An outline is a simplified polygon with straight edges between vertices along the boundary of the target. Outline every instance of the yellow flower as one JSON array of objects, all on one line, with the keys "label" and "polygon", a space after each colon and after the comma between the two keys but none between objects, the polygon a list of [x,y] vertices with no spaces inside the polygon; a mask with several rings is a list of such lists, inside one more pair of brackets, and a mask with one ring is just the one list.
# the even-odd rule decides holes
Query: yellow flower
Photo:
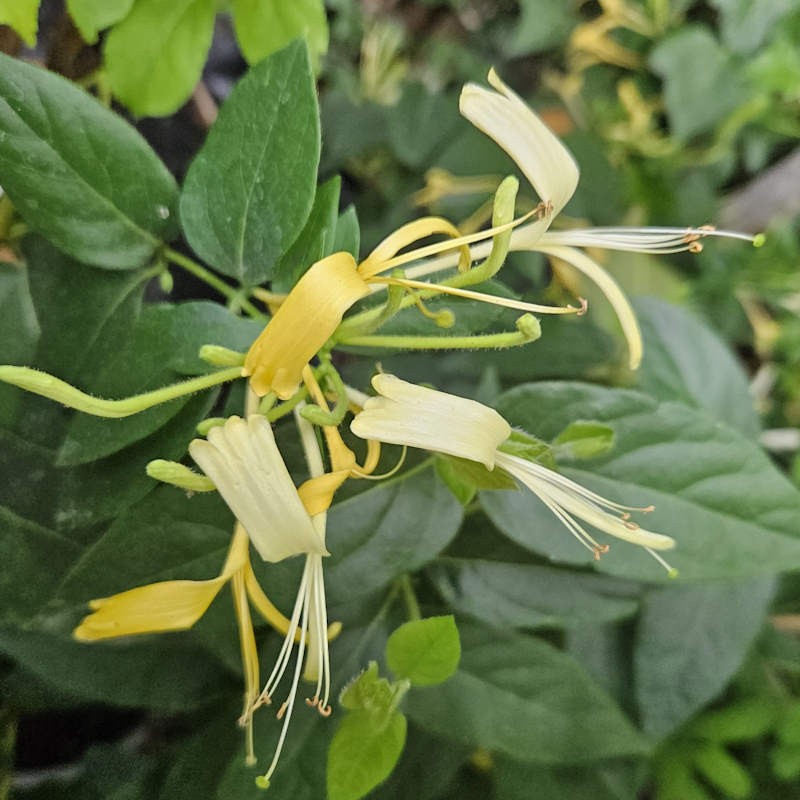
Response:
[{"label": "yellow flower", "polygon": [[499,466],[532,491],[597,559],[610,548],[597,542],[582,526],[582,522],[619,539],[643,546],[666,568],[671,569],[655,551],[672,549],[676,544],[671,537],[645,530],[629,520],[630,511],[649,511],[653,508],[631,508],[608,500],[549,468],[503,451],[502,445],[511,433],[511,427],[497,412],[474,401],[406,382],[386,373],[373,377],[372,385],[379,395],[366,400],[350,426],[353,433],[361,438],[421,448],[472,460],[484,464],[489,470]]},{"label": "yellow flower", "polygon": [[[578,248],[602,248],[660,254],[684,251],[698,252],[702,247],[699,240],[707,236],[720,236],[743,239],[759,245],[764,238],[725,231],[717,231],[710,226],[683,229],[675,228],[619,227],[556,231],[549,230],[550,224],[572,196],[577,186],[579,173],[575,161],[567,149],[539,118],[492,70],[487,77],[494,90],[468,83],[461,92],[460,110],[463,115],[500,145],[516,163],[539,196],[538,219],[512,230],[509,247],[511,251],[537,251],[570,264],[595,283],[611,304],[619,320],[628,345],[630,366],[633,370],[640,364],[642,355],[641,333],[633,310],[626,296],[614,279],[598,264]],[[418,278],[455,265],[453,257],[445,256],[408,270],[408,278]],[[483,242],[472,248],[472,258],[482,258],[489,253],[489,246]]]}]

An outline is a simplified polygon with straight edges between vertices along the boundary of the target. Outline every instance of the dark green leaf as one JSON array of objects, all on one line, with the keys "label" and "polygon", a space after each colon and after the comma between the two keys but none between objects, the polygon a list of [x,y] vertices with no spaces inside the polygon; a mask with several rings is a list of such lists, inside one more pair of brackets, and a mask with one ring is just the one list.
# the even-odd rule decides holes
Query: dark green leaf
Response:
[{"label": "dark green leaf", "polygon": [[[737,77],[737,70],[732,66],[730,54],[721,47],[708,28],[700,25],[688,25],[659,43],[652,52],[649,61],[650,66],[664,81],[664,101],[673,134],[680,139],[685,139],[710,130],[726,116],[747,100],[748,96]],[[698,81],[697,76],[702,74],[704,80]]]},{"label": "dark green leaf", "polygon": [[276,264],[272,281],[272,290],[279,292],[288,292],[307,269],[317,261],[337,250],[335,243],[341,183],[341,178],[336,176],[318,187],[311,212],[302,231],[294,243]]},{"label": "dark green leaf", "polygon": [[719,11],[721,18],[721,32],[723,41],[735,52],[743,55],[751,53],[761,46],[768,37],[781,28],[780,21],[797,5],[791,0],[711,0],[711,4]]},{"label": "dark green leaf", "polygon": [[577,573],[543,566],[475,560],[457,560],[448,565],[449,581],[442,574],[440,584],[453,608],[499,628],[568,628],[623,619],[634,615],[639,607],[634,587],[596,575]]},{"label": "dark green leaf", "polygon": [[761,428],[751,398],[746,374],[724,343],[714,332],[688,311],[654,298],[638,298],[634,304],[643,335],[645,354],[642,365],[637,374],[639,388],[661,400],[676,400],[705,409],[749,437],[755,438]]},{"label": "dark green leaf", "polygon": [[129,12],[133,5],[134,0],[67,0],[67,8],[81,34],[86,42],[92,44],[97,41],[99,32],[122,20]]},{"label": "dark green leaf", "polygon": [[162,239],[172,236],[177,191],[173,178],[143,139],[130,125],[71,83],[40,68],[0,55],[0,182],[27,224],[78,260],[111,269],[128,269],[140,266],[150,257]]},{"label": "dark green leaf", "polygon": [[306,222],[315,195],[320,143],[319,123],[315,86],[305,45],[297,41],[253,67],[238,84],[222,108],[206,142],[189,168],[181,198],[181,216],[188,241],[199,255],[223,273],[253,285],[270,277],[276,262],[297,237]]},{"label": "dark green leaf", "polygon": [[318,68],[320,58],[328,49],[328,25],[323,0],[295,0],[291,3],[285,3],[280,0],[232,0],[236,36],[245,59],[251,64],[255,64],[265,57],[282,48],[298,37],[305,37],[314,65]]},{"label": "dark green leaf", "polygon": [[[633,516],[647,528],[675,537],[678,546],[666,556],[685,579],[746,577],[780,571],[800,562],[800,542],[796,523],[800,509],[800,495],[755,444],[702,412],[674,402],[660,403],[634,391],[608,389],[576,383],[541,383],[518,387],[502,396],[497,408],[509,421],[545,438],[554,435],[575,418],[589,418],[612,426],[617,442],[609,456],[586,463],[588,467],[563,469],[564,475],[612,500],[634,506],[656,505],[654,513]],[[591,553],[584,554],[566,530],[532,493],[524,491],[509,493],[483,493],[481,503],[498,528],[523,547],[575,563],[591,563]],[[665,573],[642,548],[619,542],[598,563],[598,568],[621,576],[650,580],[665,579]]]},{"label": "dark green leaf", "polygon": [[406,702],[410,718],[431,732],[466,744],[500,752],[519,760],[551,764],[573,764],[617,756],[641,754],[646,751],[646,744],[615,705],[588,677],[574,660],[541,640],[526,636],[501,633],[491,629],[461,624],[462,652],[461,666],[454,676],[442,686],[410,692]]},{"label": "dark green leaf", "polygon": [[370,716],[364,713],[350,712],[342,721],[331,743],[328,755],[327,787],[329,800],[359,800],[388,777],[401,755],[406,736],[406,719],[401,713],[395,711],[384,729],[376,729]]},{"label": "dark green leaf", "polygon": [[577,22],[571,7],[557,0],[520,0],[521,14],[515,25],[509,43],[504,36],[503,46],[508,56],[515,57],[539,52],[562,45]]},{"label": "dark green leaf", "polygon": [[416,570],[434,558],[456,535],[462,519],[462,509],[444,485],[433,478],[433,468],[426,467],[377,486],[354,497],[334,505],[329,512],[327,545],[333,556],[326,563],[326,588],[330,603],[343,602],[369,593],[383,587],[400,575]]},{"label": "dark green leaf", "polygon": [[461,651],[458,630],[452,615],[409,621],[394,631],[387,642],[386,657],[388,666],[396,676],[409,680],[413,686],[432,686],[443,682],[450,678],[458,667]]},{"label": "dark green leaf", "polygon": [[357,260],[359,256],[360,242],[360,231],[357,212],[355,206],[351,205],[339,216],[336,226],[334,243],[332,249],[333,252],[347,251]]},{"label": "dark green leaf", "polygon": [[636,693],[644,730],[654,737],[663,737],[721,692],[738,668],[764,621],[774,589],[772,580],[762,580],[694,587],[676,587],[653,591],[647,596],[638,628],[635,655]]},{"label": "dark green leaf", "polygon": [[435,467],[437,475],[453,494],[462,506],[468,506],[474,498],[477,492],[475,484],[466,479],[460,474],[452,460],[448,458],[441,458],[437,457],[435,460]]},{"label": "dark green leaf", "polygon": [[437,457],[437,472],[450,474],[465,485],[471,486],[475,489],[488,490],[513,490],[517,489],[515,480],[501,469],[488,470],[482,464],[466,459],[450,456]]},{"label": "dark green leaf", "polygon": [[151,116],[168,115],[175,111],[187,100],[198,81],[211,43],[217,6],[215,0],[173,0],[166,5],[160,0],[137,0],[131,12],[109,34],[105,41],[104,54],[108,78],[114,94],[136,114]]},{"label": "dark green leaf", "polygon": [[[245,350],[262,329],[259,323],[237,317],[218,304],[206,301],[195,301],[174,306],[166,304],[146,306],[128,342],[115,355],[114,361],[107,364],[85,390],[96,396],[114,399],[130,396],[178,382],[187,374],[204,373],[215,370],[200,360],[197,354],[202,344],[218,344],[234,349]],[[188,395],[126,418],[110,420],[82,414],[74,415],[58,456],[58,463],[63,466],[83,464],[108,456],[148,436],[174,417],[192,397]]]},{"label": "dark green leaf", "polygon": [[[25,365],[31,363],[39,336],[39,325],[30,295],[27,270],[21,265],[0,263],[0,363],[5,364]],[[23,396],[22,391],[13,387],[0,385],[0,425],[9,426],[14,417],[16,409]]]},{"label": "dark green leaf", "polygon": [[605,761],[583,768],[549,768],[534,764],[517,762],[501,757],[495,764],[496,800],[530,800],[535,797],[550,800],[631,800],[637,796],[642,784],[642,771],[640,762],[622,761]]}]

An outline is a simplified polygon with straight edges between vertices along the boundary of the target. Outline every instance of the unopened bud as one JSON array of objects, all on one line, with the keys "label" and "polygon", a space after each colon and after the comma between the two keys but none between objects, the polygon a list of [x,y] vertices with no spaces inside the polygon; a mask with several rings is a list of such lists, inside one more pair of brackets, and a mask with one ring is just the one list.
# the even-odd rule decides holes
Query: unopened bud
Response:
[{"label": "unopened bud", "polygon": [[148,476],[162,482],[170,484],[191,492],[205,492],[214,491],[216,487],[211,479],[195,472],[186,466],[177,462],[160,459],[147,463],[146,472]]},{"label": "unopened bud", "polygon": [[198,354],[200,359],[214,366],[240,366],[244,364],[245,360],[245,354],[222,346],[209,344],[201,347]]}]

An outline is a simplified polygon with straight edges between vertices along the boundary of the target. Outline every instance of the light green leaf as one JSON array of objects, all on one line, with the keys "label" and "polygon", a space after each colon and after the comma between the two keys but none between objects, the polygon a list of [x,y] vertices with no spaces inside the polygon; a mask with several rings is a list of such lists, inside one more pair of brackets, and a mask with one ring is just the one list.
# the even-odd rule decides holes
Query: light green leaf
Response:
[{"label": "light green leaf", "polygon": [[376,725],[381,725],[385,724],[398,705],[399,701],[409,688],[409,683],[405,681],[391,683],[388,679],[380,677],[377,662],[371,661],[366,669],[361,672],[342,689],[339,698],[340,705],[347,710],[364,712],[372,716]]},{"label": "light green leaf", "polygon": [[363,712],[351,712],[343,719],[332,740],[328,754],[327,787],[329,800],[359,800],[388,777],[400,757],[405,743],[407,723],[405,717],[400,712],[394,712],[385,728],[377,729],[369,715]]},{"label": "light green leaf", "polygon": [[40,68],[0,55],[0,182],[26,223],[68,254],[84,262],[109,269],[128,269],[141,266],[173,231],[177,190],[173,178],[144,140],[129,124],[71,83]]},{"label": "light green leaf", "polygon": [[572,422],[553,439],[554,453],[555,458],[586,459],[597,457],[606,453],[613,449],[614,441],[613,429],[601,423],[590,421],[577,420]]},{"label": "light green leaf", "polygon": [[465,479],[458,471],[451,459],[437,457],[434,462],[437,475],[452,493],[462,506],[468,506],[474,498],[477,492],[475,484]]},{"label": "light green leaf", "polygon": [[360,244],[360,230],[357,212],[354,205],[349,205],[345,211],[340,214],[336,225],[335,238],[332,250],[336,252],[344,251],[349,253],[358,260]]},{"label": "light green leaf", "polygon": [[596,625],[633,616],[638,608],[637,592],[634,586],[602,576],[571,572],[560,569],[529,564],[506,563],[476,559],[460,559],[447,562],[447,576],[439,575],[439,583],[453,609],[500,628],[573,628],[588,624]]},{"label": "light green leaf", "polygon": [[306,40],[314,67],[318,71],[320,58],[328,49],[329,32],[325,8],[323,0],[294,0],[288,3],[283,0],[232,0],[235,33],[245,59],[251,64],[255,64],[265,57],[289,44],[292,40],[302,36]]},{"label": "light green leaf", "polygon": [[223,107],[205,143],[191,165],[184,184],[180,208],[187,239],[198,254],[223,273],[251,286],[271,277],[276,262],[302,231],[315,198],[320,139],[316,91],[305,45],[297,41],[252,68],[238,84]]},{"label": "light green leaf", "polygon": [[[732,578],[768,574],[800,565],[800,541],[797,526],[800,510],[800,493],[780,473],[757,445],[704,413],[675,402],[660,403],[640,393],[576,383],[541,383],[518,387],[499,398],[498,410],[511,422],[544,437],[553,436],[574,418],[591,418],[613,427],[617,444],[609,455],[576,468],[563,469],[563,474],[611,500],[639,507],[652,503],[656,510],[646,516],[634,513],[635,520],[651,530],[672,536],[678,546],[665,555],[685,580]],[[613,541],[611,551],[597,562],[576,543],[565,528],[533,494],[524,490],[511,493],[483,493],[480,501],[497,527],[520,545],[553,558],[579,563],[595,563],[598,569],[633,579],[666,580],[665,572],[641,547]]]},{"label": "light green leaf", "polygon": [[442,483],[434,478],[433,469],[429,466],[383,483],[354,497],[335,504],[329,511],[328,528],[333,533],[327,543],[332,555],[325,563],[326,592],[330,603],[347,602],[383,587],[402,574],[414,571],[429,562],[445,548],[455,536],[463,518],[463,509]]},{"label": "light green leaf", "polygon": [[388,639],[386,650],[387,664],[394,674],[411,682],[413,686],[432,686],[443,682],[450,678],[458,667],[461,651],[458,631],[453,615],[448,615],[410,621],[397,628]]},{"label": "light green leaf", "polygon": [[147,116],[162,116],[172,114],[188,99],[200,78],[212,37],[216,10],[216,0],[173,0],[166,4],[161,0],[138,0],[130,13],[109,34],[105,41],[104,56],[108,78],[114,94],[136,114]]},{"label": "light green leaf", "polygon": [[441,456],[436,458],[437,464],[437,471],[440,475],[445,474],[451,476],[465,485],[484,490],[515,490],[517,486],[513,478],[504,471],[500,469],[489,470],[481,464],[470,460],[451,456]]},{"label": "light green leaf", "polygon": [[341,184],[341,177],[335,176],[317,188],[313,206],[303,230],[290,248],[280,259],[275,267],[271,289],[277,292],[288,292],[311,265],[326,256],[336,251],[335,243]]},{"label": "light green leaf", "polygon": [[[679,139],[684,140],[711,130],[727,115],[743,104],[748,98],[748,93],[742,86],[728,52],[721,47],[708,28],[700,25],[688,25],[659,43],[652,52],[649,60],[650,66],[664,81],[664,101],[673,134]],[[698,81],[697,76],[703,74],[703,81]]]},{"label": "light green leaf", "polygon": [[693,587],[674,587],[650,592],[644,603],[643,614],[637,627],[634,660],[637,700],[644,730],[653,737],[664,737],[722,691],[737,670],[764,621],[774,589],[773,581],[761,579]]},{"label": "light green leaf", "polygon": [[511,41],[502,43],[507,56],[514,57],[536,53],[563,45],[577,22],[573,7],[565,4],[559,0],[519,0],[521,13],[508,37]]},{"label": "light green leaf", "polygon": [[655,298],[636,298],[634,305],[643,334],[645,355],[637,375],[639,388],[661,400],[676,400],[707,410],[747,436],[756,438],[761,428],[751,398],[746,374],[727,346],[709,327],[687,310],[664,302]]},{"label": "light green leaf", "polygon": [[519,760],[550,764],[575,764],[618,756],[644,754],[647,745],[617,707],[590,679],[572,658],[539,639],[460,623],[462,646],[461,664],[454,677],[439,687],[411,691],[406,699],[407,713],[412,720],[429,731],[474,747],[484,747]]},{"label": "light green leaf", "polygon": [[127,15],[133,6],[134,0],[67,0],[67,8],[76,26],[87,43],[92,44],[97,42],[99,32],[117,23]]},{"label": "light green leaf", "polygon": [[725,797],[734,800],[746,800],[752,796],[754,786],[750,774],[726,749],[716,744],[708,743],[703,743],[696,748],[694,755],[694,763],[697,769],[708,782],[722,792]]},{"label": "light green leaf", "polygon": [[6,24],[13,28],[28,47],[35,47],[38,27],[38,13],[41,0],[0,0],[0,24]]}]

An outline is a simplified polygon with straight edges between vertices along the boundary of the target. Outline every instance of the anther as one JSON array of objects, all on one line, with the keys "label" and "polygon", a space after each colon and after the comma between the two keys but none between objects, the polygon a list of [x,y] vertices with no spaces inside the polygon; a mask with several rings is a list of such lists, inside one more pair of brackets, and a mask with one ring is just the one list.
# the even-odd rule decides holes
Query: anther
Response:
[{"label": "anther", "polygon": [[698,241],[694,241],[689,244],[687,249],[690,253],[697,254],[703,251],[703,245]]},{"label": "anther", "polygon": [[551,200],[546,200],[548,201],[541,202],[537,205],[533,212],[537,219],[543,219],[553,214],[554,207]]},{"label": "anther", "polygon": [[580,308],[577,313],[577,316],[581,316],[586,314],[588,310],[588,300],[582,297],[578,298],[580,304]]},{"label": "anther", "polygon": [[629,521],[624,521],[623,523],[626,528],[630,530],[635,531],[640,529],[640,527],[637,523]]},{"label": "anther", "polygon": [[284,702],[281,706],[276,715],[277,720],[281,720],[286,713],[288,706],[288,702]]},{"label": "anther", "polygon": [[318,707],[319,714],[325,718],[330,717],[332,711],[332,705],[322,706],[321,703]]},{"label": "anther", "polygon": [[306,703],[310,708],[316,707],[319,703],[319,699],[316,695],[312,698],[306,698]]}]

